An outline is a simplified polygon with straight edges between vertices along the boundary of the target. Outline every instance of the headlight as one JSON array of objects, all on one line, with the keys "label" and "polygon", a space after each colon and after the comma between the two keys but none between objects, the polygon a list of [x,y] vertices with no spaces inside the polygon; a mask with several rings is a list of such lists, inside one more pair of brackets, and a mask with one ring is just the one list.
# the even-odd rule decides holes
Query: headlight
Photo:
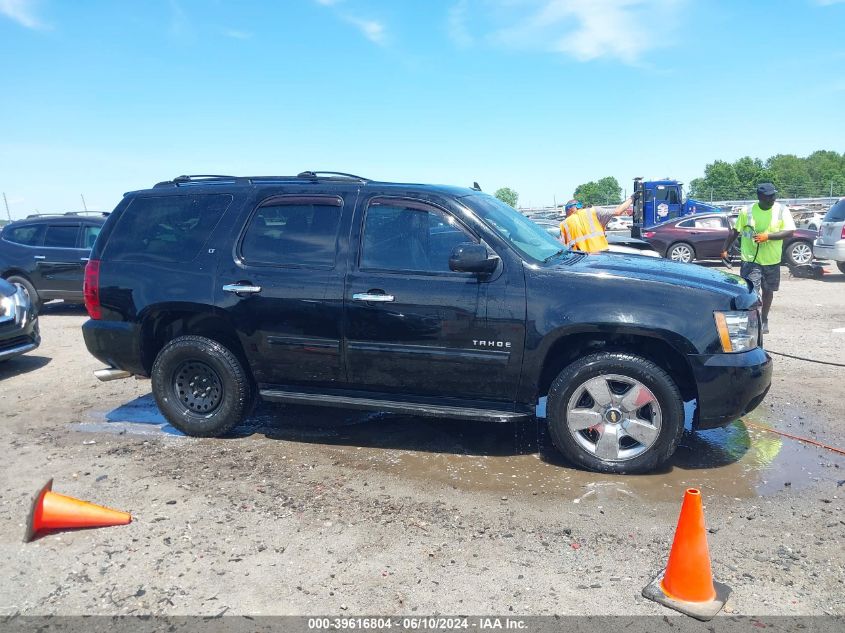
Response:
[{"label": "headlight", "polygon": [[10,320],[15,317],[16,309],[16,304],[15,295],[11,296],[4,296],[0,297],[0,322]]},{"label": "headlight", "polygon": [[715,321],[722,347],[724,352],[743,352],[757,347],[759,338],[759,318],[756,310],[748,311],[734,311],[714,312]]}]

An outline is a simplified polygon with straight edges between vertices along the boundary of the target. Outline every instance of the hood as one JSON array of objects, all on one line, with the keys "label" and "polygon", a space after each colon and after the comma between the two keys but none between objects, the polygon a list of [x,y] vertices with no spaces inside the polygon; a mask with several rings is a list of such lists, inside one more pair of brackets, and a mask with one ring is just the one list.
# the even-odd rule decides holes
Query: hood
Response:
[{"label": "hood", "polygon": [[596,253],[598,254],[577,255],[573,258],[556,262],[552,267],[569,272],[637,279],[643,281],[669,285],[680,288],[692,288],[714,292],[737,300],[732,303],[736,309],[747,309],[757,301],[756,295],[751,292],[748,282],[737,275],[704,267],[697,264],[685,264],[664,259],[611,253]]}]

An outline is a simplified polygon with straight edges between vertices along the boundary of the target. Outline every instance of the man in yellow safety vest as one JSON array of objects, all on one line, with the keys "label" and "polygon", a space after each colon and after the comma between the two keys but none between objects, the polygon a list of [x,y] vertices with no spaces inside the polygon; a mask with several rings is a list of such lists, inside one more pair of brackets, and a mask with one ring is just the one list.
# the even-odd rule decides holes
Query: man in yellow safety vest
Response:
[{"label": "man in yellow safety vest", "polygon": [[624,214],[633,202],[633,197],[629,197],[613,210],[598,210],[593,207],[585,209],[580,201],[574,199],[567,202],[564,208],[566,216],[560,225],[562,242],[574,250],[586,252],[600,252],[608,249],[608,243],[605,232],[606,227],[611,218]]}]

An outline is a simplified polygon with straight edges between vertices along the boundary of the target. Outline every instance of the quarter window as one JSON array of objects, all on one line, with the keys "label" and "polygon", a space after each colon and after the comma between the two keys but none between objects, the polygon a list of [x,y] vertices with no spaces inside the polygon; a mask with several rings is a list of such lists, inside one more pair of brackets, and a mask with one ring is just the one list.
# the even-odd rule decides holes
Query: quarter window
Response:
[{"label": "quarter window", "polygon": [[233,199],[230,194],[197,194],[145,197],[136,197],[121,215],[108,243],[104,258],[117,261],[189,262],[197,255]]},{"label": "quarter window", "polygon": [[360,265],[362,269],[372,269],[434,273],[449,273],[449,256],[456,245],[463,243],[478,241],[463,229],[453,217],[441,211],[420,204],[377,200],[370,204],[366,216]]},{"label": "quarter window", "polygon": [[88,249],[93,248],[95,241],[101,230],[102,226],[95,226],[87,225],[83,227],[83,240],[82,247]]},{"label": "quarter window", "polygon": [[67,248],[76,248],[79,225],[52,225],[47,227],[44,243],[44,247]]},{"label": "quarter window", "polygon": [[40,246],[44,237],[45,225],[41,224],[34,224],[32,225],[23,225],[7,229],[4,235],[4,239],[10,242],[27,246]]},{"label": "quarter window", "polygon": [[246,263],[253,264],[333,267],[335,263],[337,239],[342,205],[341,198],[328,197],[304,197],[274,198],[262,203],[253,216],[244,237],[241,248],[241,255]]}]

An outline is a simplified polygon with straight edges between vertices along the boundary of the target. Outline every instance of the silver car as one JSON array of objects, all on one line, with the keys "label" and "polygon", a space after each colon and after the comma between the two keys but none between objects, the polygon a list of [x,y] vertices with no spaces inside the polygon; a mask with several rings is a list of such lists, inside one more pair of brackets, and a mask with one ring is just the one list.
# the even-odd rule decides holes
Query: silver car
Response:
[{"label": "silver car", "polygon": [[845,198],[842,198],[827,211],[820,226],[818,236],[814,243],[813,252],[816,258],[834,260],[841,272],[845,273]]}]

